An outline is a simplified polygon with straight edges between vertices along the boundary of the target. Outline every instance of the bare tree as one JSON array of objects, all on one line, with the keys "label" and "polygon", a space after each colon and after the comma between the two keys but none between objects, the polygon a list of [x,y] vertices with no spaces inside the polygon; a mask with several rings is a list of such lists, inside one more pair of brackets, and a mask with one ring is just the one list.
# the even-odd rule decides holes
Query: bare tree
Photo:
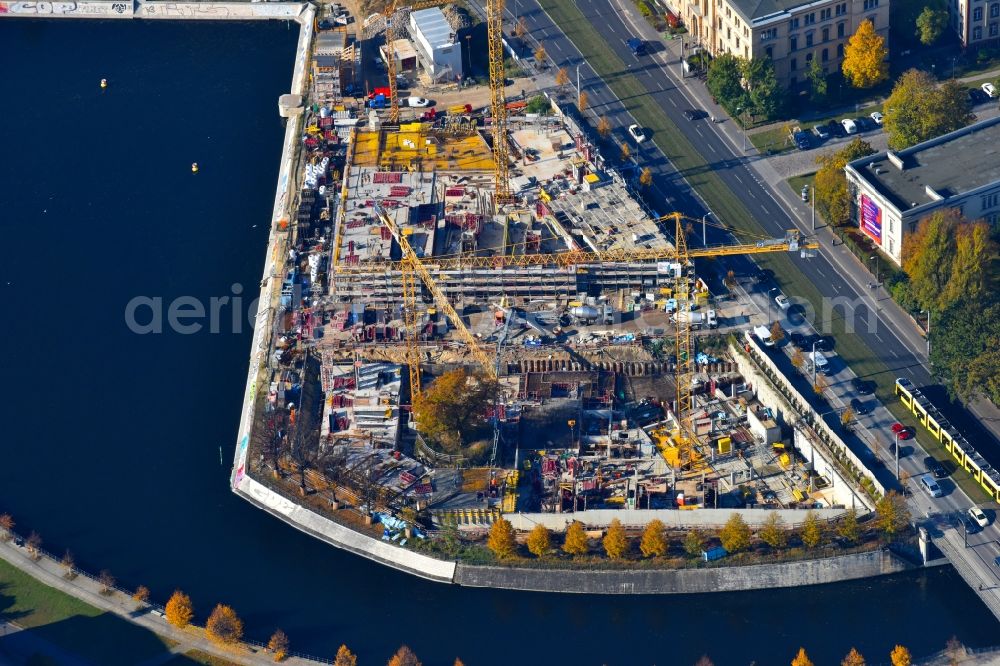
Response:
[{"label": "bare tree", "polygon": [[71,580],[76,577],[75,564],[75,560],[73,555],[70,550],[67,549],[61,561],[62,566],[65,568],[64,578]]},{"label": "bare tree", "polygon": [[41,556],[41,548],[42,540],[38,532],[32,531],[29,536],[26,543],[27,550],[32,559],[37,561]]},{"label": "bare tree", "polygon": [[98,581],[101,586],[101,594],[108,596],[114,593],[115,579],[109,571],[105,569],[100,572],[98,579]]}]

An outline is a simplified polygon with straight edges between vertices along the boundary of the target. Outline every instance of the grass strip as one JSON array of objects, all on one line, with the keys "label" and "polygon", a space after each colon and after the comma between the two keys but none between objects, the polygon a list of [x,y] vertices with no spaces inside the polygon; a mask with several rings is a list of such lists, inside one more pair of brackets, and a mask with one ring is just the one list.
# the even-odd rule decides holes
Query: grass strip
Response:
[{"label": "grass strip", "polygon": [[[550,18],[574,44],[597,74],[601,77],[639,124],[652,131],[652,140],[725,225],[737,231],[758,235],[766,233],[743,204],[722,181],[716,172],[655,102],[642,84],[627,70],[624,62],[608,48],[606,42],[572,0],[539,0],[540,5]],[[838,311],[831,317],[829,329],[822,332],[834,335],[837,340],[836,351],[858,376],[876,382],[878,397],[898,419],[903,416],[903,408],[895,399],[893,388],[896,376],[859,336],[847,330],[844,314]],[[801,272],[790,254],[769,254],[756,257],[757,263],[781,276],[782,287],[786,292],[809,302],[816,313],[822,313],[823,297],[809,279]],[[965,484],[959,483],[968,492]]]},{"label": "grass strip", "polygon": [[149,631],[44,584],[0,558],[0,618],[29,630],[39,638],[95,664],[121,665],[136,664],[163,653],[168,646],[163,639]]}]

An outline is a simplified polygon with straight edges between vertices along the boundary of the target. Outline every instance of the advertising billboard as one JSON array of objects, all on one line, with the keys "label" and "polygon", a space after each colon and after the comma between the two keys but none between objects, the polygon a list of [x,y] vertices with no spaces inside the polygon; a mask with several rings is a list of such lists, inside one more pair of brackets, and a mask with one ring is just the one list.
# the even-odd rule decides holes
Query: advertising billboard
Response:
[{"label": "advertising billboard", "polygon": [[860,224],[861,230],[874,240],[877,244],[882,245],[882,212],[878,205],[866,195],[862,193],[860,210],[861,218]]}]

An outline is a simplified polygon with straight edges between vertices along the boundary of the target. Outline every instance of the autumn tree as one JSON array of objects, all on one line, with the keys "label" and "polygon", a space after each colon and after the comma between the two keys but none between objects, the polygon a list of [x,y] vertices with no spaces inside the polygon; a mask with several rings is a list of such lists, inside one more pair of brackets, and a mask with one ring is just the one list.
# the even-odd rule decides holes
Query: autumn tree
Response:
[{"label": "autumn tree", "polygon": [[193,610],[190,597],[179,590],[175,590],[165,606],[165,616],[168,622],[174,626],[182,629],[189,625],[193,617]]},{"label": "autumn tree", "polygon": [[814,666],[813,662],[809,658],[804,648],[800,647],[799,651],[791,663],[791,666]]},{"label": "autumn tree", "polygon": [[943,304],[943,296],[945,289],[952,277],[953,262],[956,252],[957,230],[964,220],[956,209],[937,210],[920,222],[916,230],[904,237],[902,252],[902,267],[909,277],[910,283],[910,292],[918,304],[924,308],[940,308]]},{"label": "autumn tree", "polygon": [[29,536],[26,542],[26,547],[28,552],[32,559],[37,560],[41,558],[41,550],[42,540],[38,532],[32,531]]},{"label": "autumn tree", "polygon": [[534,52],[534,57],[538,64],[542,65],[547,57],[547,53],[543,45],[540,42]]},{"label": "autumn tree", "polygon": [[346,645],[341,645],[337,652],[334,662],[334,666],[356,666],[357,662],[357,656],[349,650]]},{"label": "autumn tree", "polygon": [[770,330],[770,337],[774,345],[778,343],[785,338],[785,334],[780,322],[776,320],[773,323]]},{"label": "autumn tree", "polygon": [[841,666],[865,666],[865,661],[863,656],[858,652],[856,648],[852,647],[850,651],[841,662]]},{"label": "autumn tree", "polygon": [[98,582],[101,587],[100,593],[107,596],[113,594],[114,591],[115,579],[111,573],[106,568],[99,573]]},{"label": "autumn tree", "polygon": [[387,666],[422,666],[420,661],[408,646],[402,645],[397,651],[387,662]]},{"label": "autumn tree", "polygon": [[136,602],[136,607],[141,608],[145,606],[149,603],[150,595],[150,591],[145,585],[139,585],[135,590],[132,596],[132,600]]},{"label": "autumn tree", "polygon": [[823,526],[818,517],[813,510],[808,510],[801,526],[799,536],[803,544],[807,548],[814,548],[821,544],[823,536]]},{"label": "autumn tree", "polygon": [[454,666],[465,666],[463,661],[459,658],[456,657],[455,661],[453,665]]},{"label": "autumn tree", "polygon": [[909,651],[906,647],[897,644],[891,652],[890,654],[890,658],[892,666],[911,666],[912,662],[912,657]]},{"label": "autumn tree", "polygon": [[815,380],[813,387],[814,393],[820,395],[829,387],[829,383],[823,374],[817,374]]},{"label": "autumn tree", "polygon": [[706,655],[702,655],[696,663],[695,661],[695,666],[714,666],[714,662]]},{"label": "autumn tree", "polygon": [[0,539],[5,542],[9,541],[12,537],[15,523],[11,515],[7,513],[0,515]]},{"label": "autumn tree", "polygon": [[502,518],[493,523],[489,533],[487,544],[488,548],[499,558],[504,559],[513,556],[516,552],[516,547],[515,532],[512,524],[507,520]]},{"label": "autumn tree", "polygon": [[796,368],[802,368],[805,362],[803,355],[799,349],[795,349],[791,357],[791,364]]},{"label": "autumn tree", "polygon": [[577,521],[573,521],[566,529],[562,550],[568,554],[573,555],[586,555],[589,551],[589,545],[587,536],[582,524]]},{"label": "autumn tree", "polygon": [[840,419],[841,424],[844,428],[848,427],[853,420],[855,415],[853,410],[851,407],[847,407],[841,412]]},{"label": "autumn tree", "polygon": [[705,547],[705,537],[701,531],[696,528],[692,528],[686,533],[683,544],[685,552],[691,557],[700,557]]},{"label": "autumn tree", "polygon": [[816,161],[819,166],[814,178],[813,184],[816,208],[822,217],[832,225],[842,225],[851,221],[851,208],[852,202],[844,170],[847,163],[856,159],[875,153],[874,147],[857,137],[837,153],[820,155]]},{"label": "autumn tree", "polygon": [[540,558],[545,556],[551,549],[551,532],[542,524],[537,524],[529,534],[527,541],[528,550],[535,556]]},{"label": "autumn tree", "polygon": [[949,81],[939,85],[932,74],[921,70],[911,69],[901,75],[884,104],[884,129],[888,138],[888,146],[894,150],[901,150],[921,142],[964,127],[973,120],[965,89],[955,81]]},{"label": "autumn tree", "polygon": [[272,652],[274,661],[282,661],[287,658],[289,647],[289,640],[286,634],[279,627],[271,636],[268,643],[268,650]]},{"label": "autumn tree", "polygon": [[61,563],[65,570],[64,577],[68,579],[72,579],[76,576],[75,565],[75,559],[71,551],[67,549],[64,554],[61,560]]},{"label": "autumn tree", "polygon": [[622,143],[620,147],[620,157],[622,161],[627,161],[631,156],[631,151],[627,143]]},{"label": "autumn tree", "polygon": [[926,6],[917,17],[916,22],[916,34],[919,38],[921,43],[928,46],[938,41],[948,26],[949,16],[947,10]]},{"label": "autumn tree", "polygon": [[888,67],[887,62],[888,50],[885,44],[885,39],[876,33],[873,23],[869,20],[863,20],[846,44],[842,66],[842,72],[846,79],[853,87],[865,89],[875,86],[888,78]]},{"label": "autumn tree", "polygon": [[220,603],[213,610],[206,623],[206,632],[209,638],[218,643],[229,645],[235,644],[241,640],[243,633],[243,625],[242,621],[231,607]]},{"label": "autumn tree", "polygon": [[738,285],[738,281],[734,270],[730,269],[727,273],[724,279],[724,283],[728,290],[732,291],[735,290]]},{"label": "autumn tree", "polygon": [[910,514],[903,497],[894,490],[890,491],[876,502],[876,525],[881,532],[891,539],[901,532],[910,523]]},{"label": "autumn tree", "polygon": [[749,527],[739,513],[732,513],[730,517],[727,521],[720,534],[720,538],[723,548],[730,553],[735,553],[748,548],[751,542],[751,532]]},{"label": "autumn tree", "polygon": [[837,527],[837,533],[841,538],[850,543],[856,543],[860,536],[860,527],[858,523],[857,510],[851,506],[845,513],[841,519]]},{"label": "autumn tree", "polygon": [[963,298],[980,301],[986,296],[990,286],[991,276],[989,272],[992,262],[998,251],[997,243],[991,238],[991,230],[989,224],[981,222],[960,224],[956,230],[954,256],[952,262],[950,278],[945,286],[939,306],[944,306]]},{"label": "autumn tree", "polygon": [[763,527],[758,534],[759,538],[772,548],[777,549],[784,548],[787,543],[787,534],[784,528],[783,521],[780,515],[776,512],[771,512],[768,516]]},{"label": "autumn tree", "polygon": [[569,84],[569,76],[567,71],[565,67],[561,67],[558,71],[556,75],[555,80],[556,85],[561,86],[565,86]]},{"label": "autumn tree", "polygon": [[660,557],[665,556],[668,550],[668,542],[665,533],[665,526],[660,520],[654,519],[647,524],[640,541],[640,551],[644,557]]},{"label": "autumn tree", "polygon": [[414,408],[420,431],[442,447],[447,453],[458,454],[474,438],[487,423],[488,410],[494,402],[498,389],[497,382],[483,373],[473,374],[461,368],[444,373],[414,400]]},{"label": "autumn tree", "polygon": [[514,31],[515,36],[520,38],[525,36],[528,32],[527,25],[525,17],[521,16],[523,17],[519,17],[515,26]]},{"label": "autumn tree", "polygon": [[648,187],[652,185],[653,181],[652,171],[648,166],[642,170],[639,180],[640,185],[644,187]]},{"label": "autumn tree", "polygon": [[585,91],[580,91],[578,98],[578,107],[579,111],[584,112],[589,106],[589,94]]},{"label": "autumn tree", "polygon": [[610,134],[611,130],[611,126],[610,122],[606,116],[601,116],[598,122],[597,126],[597,130],[600,135],[606,138]]},{"label": "autumn tree", "polygon": [[629,545],[625,530],[620,521],[615,517],[611,522],[603,539],[602,544],[605,551],[609,558],[617,560],[623,558],[627,553]]}]

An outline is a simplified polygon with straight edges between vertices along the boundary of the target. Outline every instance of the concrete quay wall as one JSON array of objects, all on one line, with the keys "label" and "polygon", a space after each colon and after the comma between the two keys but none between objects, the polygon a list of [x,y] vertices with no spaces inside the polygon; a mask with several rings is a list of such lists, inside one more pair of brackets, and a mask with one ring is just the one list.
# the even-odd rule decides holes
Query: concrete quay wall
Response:
[{"label": "concrete quay wall", "polygon": [[78,0],[56,1],[16,1],[0,0],[0,18],[130,19],[134,18],[188,20],[291,20],[304,23],[308,3],[302,2],[172,2],[157,0]]},{"label": "concrete quay wall", "polygon": [[[695,510],[657,509],[620,510],[616,509],[592,509],[570,513],[514,513],[503,516],[519,531],[529,532],[540,523],[550,530],[559,533],[564,532],[567,526],[574,521],[582,523],[586,528],[601,529],[608,527],[613,519],[617,519],[627,526],[643,526],[656,519],[664,523],[668,529],[681,528],[720,528],[727,522],[733,513],[739,513],[751,527],[762,527],[770,516],[777,515],[783,520],[785,527],[795,527],[802,524],[807,512],[799,509],[722,509],[700,508]],[[814,509],[814,513],[820,520],[831,521],[844,514],[845,509]]]},{"label": "concrete quay wall", "polygon": [[695,594],[816,585],[891,574],[911,569],[911,565],[885,550],[867,552],[813,560],[748,566],[666,570],[661,569],[639,570],[554,570],[458,565],[454,580],[457,585],[545,592],[600,594]]}]

